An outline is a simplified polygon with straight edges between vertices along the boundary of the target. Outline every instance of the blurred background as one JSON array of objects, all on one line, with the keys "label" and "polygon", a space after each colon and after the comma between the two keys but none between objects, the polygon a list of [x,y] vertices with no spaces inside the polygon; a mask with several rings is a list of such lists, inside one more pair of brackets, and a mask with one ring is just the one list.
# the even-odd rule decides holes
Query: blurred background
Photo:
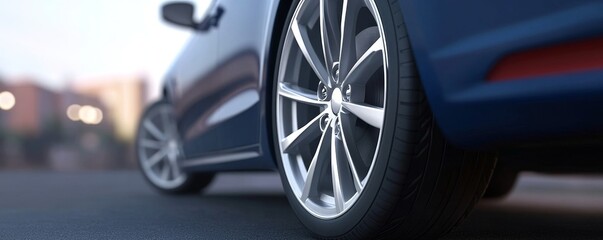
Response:
[{"label": "blurred background", "polygon": [[[34,0],[0,1],[0,169],[43,169],[62,170],[135,168],[135,163],[131,144],[135,135],[137,122],[146,104],[158,98],[162,77],[192,33],[188,31],[171,27],[162,22],[159,12],[164,0],[139,0],[121,1],[115,0],[93,1],[63,0],[44,1]],[[200,14],[208,7],[210,1],[199,0],[195,3]]]}]

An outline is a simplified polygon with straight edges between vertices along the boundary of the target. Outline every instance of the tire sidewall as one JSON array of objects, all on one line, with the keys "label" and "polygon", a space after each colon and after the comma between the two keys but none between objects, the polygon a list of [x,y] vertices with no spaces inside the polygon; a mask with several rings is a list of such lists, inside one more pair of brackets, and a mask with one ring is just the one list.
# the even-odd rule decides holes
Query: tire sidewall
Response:
[{"label": "tire sidewall", "polygon": [[[301,204],[293,192],[284,171],[277,134],[276,119],[276,104],[278,80],[277,78],[280,66],[282,49],[286,34],[291,22],[292,15],[299,4],[300,0],[294,0],[290,9],[280,37],[275,65],[274,82],[271,93],[272,97],[271,111],[273,144],[278,167],[285,192],[292,208],[301,222],[315,234],[325,237],[336,237],[344,235],[349,232],[364,219],[376,199],[384,179],[390,160],[389,156],[392,146],[396,122],[398,95],[398,49],[396,31],[390,6],[387,1],[375,1],[380,14],[386,41],[385,46],[388,58],[387,80],[385,114],[379,149],[371,174],[361,195],[350,209],[339,217],[327,220],[318,218],[308,212]],[[400,164],[405,164],[399,159],[393,159]]]}]

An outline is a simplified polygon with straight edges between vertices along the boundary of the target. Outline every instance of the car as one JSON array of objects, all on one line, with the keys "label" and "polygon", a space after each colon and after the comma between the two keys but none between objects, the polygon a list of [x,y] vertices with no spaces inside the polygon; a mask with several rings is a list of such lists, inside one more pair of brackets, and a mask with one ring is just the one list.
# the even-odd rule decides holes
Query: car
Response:
[{"label": "car", "polygon": [[197,193],[208,185],[216,173],[228,171],[278,171],[290,205],[302,224],[316,237],[328,239],[433,239],[448,233],[466,217],[491,184],[488,196],[502,196],[510,190],[517,175],[514,162],[528,162],[541,156],[565,158],[555,164],[559,166],[573,165],[564,154],[549,154],[560,151],[585,153],[583,148],[570,147],[597,143],[603,128],[603,13],[603,2],[596,0],[471,1],[351,0],[260,0],[256,1],[214,0],[206,12],[195,13],[193,4],[184,2],[168,3],[162,7],[162,16],[168,22],[188,29],[194,34],[165,77],[161,99],[148,107],[141,119],[135,144],[140,167],[147,181],[161,192],[169,194]]}]

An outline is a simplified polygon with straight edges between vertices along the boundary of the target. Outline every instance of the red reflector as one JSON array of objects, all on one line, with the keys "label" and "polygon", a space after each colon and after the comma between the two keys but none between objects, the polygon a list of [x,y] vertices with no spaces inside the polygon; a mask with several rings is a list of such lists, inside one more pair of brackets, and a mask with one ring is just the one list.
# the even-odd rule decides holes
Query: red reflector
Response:
[{"label": "red reflector", "polygon": [[509,55],[503,58],[493,69],[487,78],[489,82],[494,82],[505,81],[549,75],[553,75],[603,69],[603,38],[596,38],[587,40],[561,44],[553,46],[530,50]]}]

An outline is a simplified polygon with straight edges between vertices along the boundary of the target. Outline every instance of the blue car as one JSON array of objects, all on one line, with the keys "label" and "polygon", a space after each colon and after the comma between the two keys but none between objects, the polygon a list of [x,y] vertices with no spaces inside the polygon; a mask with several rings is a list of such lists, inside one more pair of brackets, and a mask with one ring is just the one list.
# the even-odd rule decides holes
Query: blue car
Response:
[{"label": "blue car", "polygon": [[596,150],[603,130],[603,37],[603,0],[416,1],[406,0],[259,0],[255,1],[213,0],[210,8],[202,14],[195,14],[193,4],[181,2],[165,4],[161,12],[166,21],[188,29],[195,34],[165,77],[161,100],[148,107],[140,122],[136,143],[136,151],[142,172],[149,183],[161,192],[169,194],[197,193],[209,184],[216,173],[226,171],[279,171],[286,194],[297,217],[316,237],[330,239],[433,239],[444,235],[463,220],[482,196],[502,196],[510,190],[519,170],[515,164],[546,158],[546,166],[567,166],[572,153],[593,156],[586,149]]}]

